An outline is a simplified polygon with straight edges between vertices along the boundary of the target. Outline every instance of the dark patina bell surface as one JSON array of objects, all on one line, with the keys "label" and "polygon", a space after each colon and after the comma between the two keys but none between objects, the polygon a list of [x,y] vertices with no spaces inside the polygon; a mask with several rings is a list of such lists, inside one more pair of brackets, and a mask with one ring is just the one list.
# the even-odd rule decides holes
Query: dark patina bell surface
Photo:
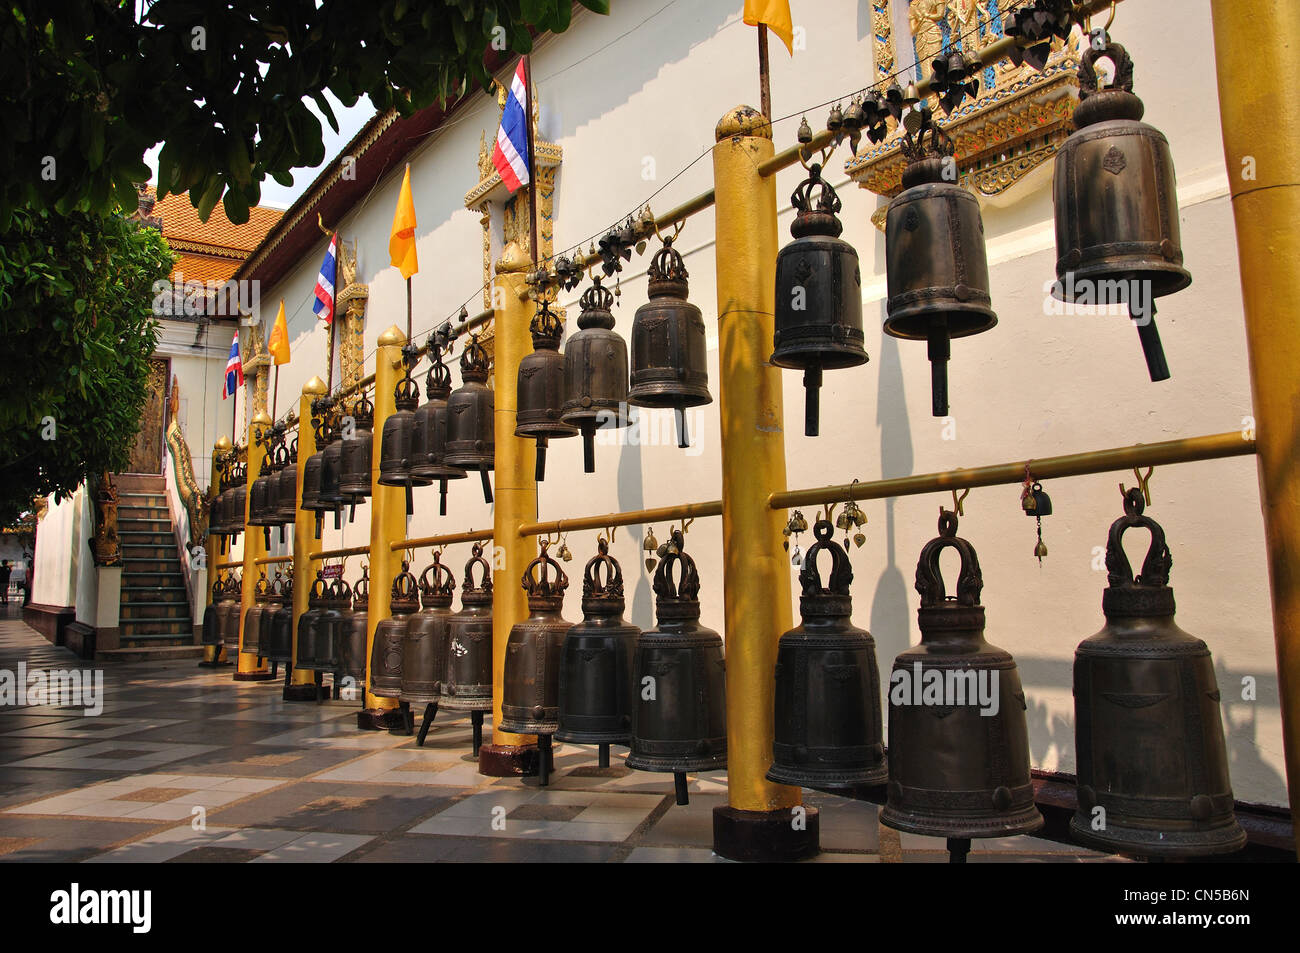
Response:
[{"label": "dark patina bell surface", "polygon": [[233,475],[234,484],[231,492],[230,503],[228,534],[232,539],[239,536],[244,530],[247,509],[247,492],[246,469],[244,463],[237,463],[234,468]]},{"label": "dark patina bell surface", "polygon": [[410,471],[413,477],[423,481],[462,479],[467,477],[466,470],[445,464],[445,454],[448,424],[447,415],[447,404],[451,391],[451,375],[439,355],[426,376],[426,402],[418,407],[415,413],[410,454],[411,458]]},{"label": "dark patina bell surface", "polygon": [[297,436],[286,445],[282,445],[278,450],[280,467],[274,485],[275,515],[277,525],[291,525],[296,521],[298,480],[297,467]]},{"label": "dark patina bell surface", "polygon": [[270,638],[263,641],[262,650],[263,656],[272,662],[283,664],[293,662],[293,602],[292,567],[281,581],[278,594],[273,587],[272,599],[276,606],[271,618]]},{"label": "dark patina bell surface", "polygon": [[343,630],[339,651],[339,668],[342,675],[354,679],[359,687],[364,684],[366,672],[366,660],[369,584],[368,569],[363,568],[362,575],[353,589],[352,611]]},{"label": "dark patina bell surface", "polygon": [[[1135,317],[1152,381],[1167,379],[1170,375],[1154,320],[1154,298],[1177,292],[1190,284],[1191,276],[1183,266],[1174,166],[1168,141],[1160,131],[1140,121],[1145,108],[1133,91],[1133,62],[1125,49],[1104,36],[1103,48],[1088,47],[1081,57],[1078,72],[1080,102],[1074,113],[1075,130],[1056,153],[1053,184],[1058,280],[1051,289],[1054,298],[1094,305],[1127,304]],[[1111,86],[1099,89],[1095,62],[1104,56],[1116,67]]]},{"label": "dark patina bell surface", "polygon": [[329,512],[340,512],[348,500],[341,490],[343,441],[340,423],[341,414],[332,413],[329,433],[329,442],[322,453],[319,499],[321,510]]},{"label": "dark patina bell surface", "polygon": [[320,620],[317,641],[317,670],[339,673],[341,647],[346,639],[352,617],[352,588],[340,575],[331,584],[325,609]]},{"label": "dark patina bell surface", "polygon": [[467,470],[492,470],[495,445],[494,412],[494,396],[486,384],[489,369],[487,353],[473,335],[461,356],[462,386],[451,393],[448,402],[448,434],[444,459],[447,464]]},{"label": "dark patina bell surface", "polygon": [[977,198],[956,182],[952,142],[933,124],[927,107],[915,122],[905,138],[904,151],[910,161],[903,174],[904,190],[889,203],[886,220],[887,315],[883,331],[897,338],[927,341],[932,371],[932,412],[936,417],[948,414],[947,362],[950,356],[950,340],[990,330],[998,321],[991,307],[990,285],[982,221]]},{"label": "dark patina bell surface", "polygon": [[418,385],[407,375],[399,380],[395,390],[395,410],[385,421],[381,436],[381,457],[378,484],[389,486],[428,485],[430,481],[426,478],[413,476],[411,471],[416,409],[419,399]]},{"label": "dark patina bell surface", "polygon": [[[774,349],[770,362],[779,367],[803,369],[806,394],[805,434],[812,437],[819,433],[819,393],[823,370],[858,366],[869,361],[864,346],[860,269],[857,251],[840,237],[842,225],[836,216],[842,205],[833,188],[820,177],[821,165],[812,164],[810,174],[792,195],[792,206],[798,211],[790,229],[795,240],[781,249],[777,256]],[[821,190],[815,206],[812,198],[814,187]]]},{"label": "dark patina bell surface", "polygon": [[265,526],[278,525],[275,521],[273,488],[277,485],[277,472],[269,455],[261,466],[258,477],[253,481],[248,494],[249,513],[248,524],[255,526]]},{"label": "dark patina bell surface", "polygon": [[[306,459],[304,466],[301,494],[301,509],[311,512],[323,512],[326,508],[320,501],[321,467],[323,460],[323,449],[318,449]],[[325,402],[323,398],[316,398],[311,402],[312,414],[311,423],[314,433],[314,446],[321,448],[325,446],[329,433],[326,415]]]},{"label": "dark patina bell surface", "polygon": [[222,592],[222,599],[218,606],[218,618],[222,634],[222,641],[231,656],[239,649],[241,610],[240,602],[242,589],[241,576],[230,572]]},{"label": "dark patina bell surface", "polygon": [[551,313],[547,302],[543,302],[541,310],[534,320],[531,332],[533,351],[520,361],[517,382],[516,436],[532,438],[559,438],[577,435],[579,429],[560,418],[565,397],[565,358],[560,352],[560,340],[563,329],[558,319]]},{"label": "dark patina bell surface", "polygon": [[[975,549],[957,534],[957,515],[941,510],[939,536],[926,544],[919,557],[915,587],[922,597],[918,617],[922,644],[901,653],[894,662],[890,683],[888,803],[880,815],[881,822],[901,831],[955,839],[993,837],[1034,832],[1045,824],[1034,803],[1024,693],[1013,656],[984,640],[985,611],[979,600],[983,582]],[[954,597],[947,596],[938,561],[944,548],[954,548],[962,558]]]},{"label": "dark patina bell surface", "polygon": [[343,495],[353,502],[369,498],[372,491],[372,430],[374,418],[374,405],[366,396],[362,395],[353,405],[350,415],[353,419],[353,428],[350,438],[347,433],[343,432],[340,490]]},{"label": "dark patina bell surface", "polygon": [[667,238],[648,268],[648,301],[637,309],[631,335],[631,365],[629,403],[644,407],[677,409],[679,445],[685,448],[689,443],[682,409],[708,404],[712,399],[708,390],[706,332],[700,309],[687,300],[688,275],[681,257]]},{"label": "dark patina bell surface", "polygon": [[268,584],[264,606],[259,616],[256,638],[257,654],[265,659],[272,640],[272,635],[274,616],[280,604],[283,587],[283,578],[277,569],[274,579]]},{"label": "dark patina bell surface", "polygon": [[441,685],[446,675],[451,619],[454,613],[451,608],[456,583],[453,574],[440,560],[440,553],[435,552],[434,561],[422,573],[419,583],[422,609],[410,617],[403,646],[402,676],[400,697],[402,701],[427,705],[439,702]]},{"label": "dark patina bell surface", "polygon": [[639,629],[624,619],[625,606],[623,578],[619,562],[608,554],[608,542],[602,537],[598,544],[599,553],[587,563],[583,580],[583,620],[569,628],[562,645],[559,672],[559,722],[555,734],[556,740],[592,744],[629,744],[631,736],[631,719],[634,700],[634,655]]},{"label": "dark patina bell surface", "polygon": [[203,618],[202,639],[202,645],[219,645],[223,642],[222,619],[222,611],[220,607],[224,594],[225,581],[222,576],[218,576],[212,585],[212,601],[205,609]]},{"label": "dark patina bell surface", "polygon": [[631,423],[628,413],[629,367],[627,344],[613,329],[615,322],[611,310],[614,300],[612,292],[602,286],[600,276],[595,276],[592,284],[581,296],[577,331],[568,340],[564,356],[564,396],[561,412],[562,422],[578,429],[584,437],[584,472],[594,472],[594,434],[596,429],[626,427]]},{"label": "dark patina bell surface", "polygon": [[266,612],[270,590],[270,584],[264,572],[259,577],[254,588],[254,604],[244,612],[243,639],[242,652],[247,654],[260,655],[261,618]]},{"label": "dark patina bell surface", "polygon": [[[798,786],[827,787],[884,783],[889,775],[884,753],[880,687],[874,642],[869,633],[850,624],[852,606],[849,588],[853,575],[846,551],[833,539],[834,525],[822,518],[812,528],[817,542],[808,550],[800,576],[802,591],[800,603],[801,624],[780,638],[775,675],[775,688],[773,765],[766,775],[770,781]],[[823,587],[816,560],[823,551],[830,553],[831,565],[827,585]]]},{"label": "dark patina bell surface", "polygon": [[419,608],[417,579],[409,572],[409,563],[403,562],[401,572],[394,578],[390,594],[390,617],[379,621],[376,627],[370,663],[370,691],[377,697],[400,698],[402,684],[403,643],[412,614]]},{"label": "dark patina bell surface", "polygon": [[320,619],[328,594],[329,584],[323,576],[323,569],[318,569],[317,574],[311,585],[308,596],[308,609],[299,617],[297,635],[295,667],[304,670],[314,670],[316,666],[316,645]]},{"label": "dark patina bell surface", "polygon": [[[1180,857],[1233,852],[1245,846],[1247,837],[1235,819],[1217,682],[1207,643],[1183,631],[1174,621],[1175,603],[1168,579],[1172,562],[1162,527],[1144,513],[1143,493],[1137,487],[1126,491],[1123,516],[1110,525],[1106,554],[1109,585],[1103,594],[1104,627],[1077,647],[1074,666],[1075,726],[1079,808],[1071,822],[1071,834],[1091,847],[1140,855]],[[1135,526],[1151,531],[1151,543],[1136,580],[1122,544],[1123,532]]]},{"label": "dark patina bell surface", "polygon": [[[461,610],[453,615],[450,624],[447,674],[441,686],[439,704],[445,709],[457,711],[489,711],[493,708],[492,687],[492,604],[493,594],[490,567],[482,556],[483,546],[476,542],[472,548],[472,556],[466,565],[463,580]],[[480,582],[475,585],[473,573],[476,566],[480,568]]]},{"label": "dark patina bell surface", "polygon": [[[694,560],[685,552],[682,532],[675,528],[654,577],[657,628],[644,632],[637,638],[634,671],[634,689],[637,693],[633,712],[632,735],[626,766],[640,770],[678,773],[725,769],[727,747],[725,693],[725,666],[722,640],[718,633],[699,624],[699,579]],[[680,562],[680,580],[673,581],[673,567]]]},{"label": "dark patina bell surface", "polygon": [[523,573],[522,586],[528,594],[529,616],[512,627],[506,646],[501,729],[518,734],[553,734],[558,726],[559,708],[559,669],[562,643],[571,624],[562,618],[563,598],[568,585],[568,579],[561,566],[547,554],[548,543],[543,541],[541,554],[530,563]]}]

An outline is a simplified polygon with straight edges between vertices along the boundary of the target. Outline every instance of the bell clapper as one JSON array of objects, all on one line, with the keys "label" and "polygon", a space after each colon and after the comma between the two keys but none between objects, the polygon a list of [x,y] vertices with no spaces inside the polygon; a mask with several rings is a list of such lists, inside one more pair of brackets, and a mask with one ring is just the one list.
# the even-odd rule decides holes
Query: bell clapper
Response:
[{"label": "bell clapper", "polygon": [[971,842],[971,838],[957,838],[951,837],[947,839],[947,848],[950,855],[949,864],[965,864],[967,861],[967,856],[970,850]]},{"label": "bell clapper", "polygon": [[684,406],[675,407],[675,415],[678,438],[678,447],[682,449],[688,448],[690,444],[688,428],[685,410]]},{"label": "bell clapper", "polygon": [[674,778],[676,801],[677,806],[685,806],[689,803],[688,780],[687,775],[683,772],[674,772]]},{"label": "bell clapper", "polygon": [[598,767],[604,769],[610,768],[610,745],[606,743],[599,744],[598,755]]},{"label": "bell clapper", "polygon": [[946,320],[942,315],[931,320],[927,333],[928,355],[931,366],[932,388],[932,415],[937,417],[947,416],[949,411],[947,365],[951,355],[950,339]]},{"label": "bell clapper", "polygon": [[819,436],[819,393],[823,378],[821,365],[805,368],[804,383],[806,397],[805,414],[805,436]]},{"label": "bell clapper", "polygon": [[[494,502],[490,480],[487,469],[480,469],[480,475],[485,504],[486,503],[490,505]],[[408,500],[409,498],[410,489],[408,485]]]},{"label": "bell clapper", "polygon": [[1155,320],[1156,307],[1153,300],[1147,304],[1147,313],[1135,312],[1130,304],[1130,318],[1136,323],[1151,382],[1157,382],[1170,379],[1171,375]]},{"label": "bell clapper", "polygon": [[439,516],[447,516],[447,482],[446,478],[439,478]]},{"label": "bell clapper", "polygon": [[536,439],[536,449],[535,480],[538,482],[543,482],[545,478],[546,460],[546,456],[548,445],[548,438],[544,436],[538,436]]}]

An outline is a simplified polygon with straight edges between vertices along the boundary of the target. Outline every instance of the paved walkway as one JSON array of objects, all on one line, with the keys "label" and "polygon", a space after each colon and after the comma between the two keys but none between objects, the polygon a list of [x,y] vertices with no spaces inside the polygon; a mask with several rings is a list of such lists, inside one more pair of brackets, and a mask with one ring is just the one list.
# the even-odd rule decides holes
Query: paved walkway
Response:
[{"label": "paved walkway", "polygon": [[[203,669],[190,661],[103,665],[103,711],[90,717],[79,707],[44,704],[0,707],[0,861],[279,862],[495,861],[718,862],[711,852],[713,807],[725,804],[725,774],[692,776],[690,805],[675,806],[671,777],[621,768],[598,769],[593,747],[557,745],[555,774],[545,790],[533,779],[491,779],[477,774],[468,720],[440,714],[422,749],[407,735],[357,731],[354,702],[285,703],[278,683],[234,683],[230,669]],[[942,840],[899,834],[878,824],[875,805],[805,791],[805,803],[821,808],[822,853],[815,862],[946,861]],[[54,669],[95,671],[23,624],[13,606],[0,621],[0,673]],[[1079,862],[1109,858],[1049,841],[1024,837],[976,843],[970,862],[1009,860]]]}]

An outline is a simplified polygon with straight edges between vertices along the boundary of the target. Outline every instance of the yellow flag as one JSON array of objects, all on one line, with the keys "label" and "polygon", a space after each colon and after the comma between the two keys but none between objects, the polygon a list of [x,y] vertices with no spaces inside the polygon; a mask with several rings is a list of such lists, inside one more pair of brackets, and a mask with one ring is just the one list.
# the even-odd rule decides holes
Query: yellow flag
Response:
[{"label": "yellow flag", "polygon": [[418,271],[415,234],[417,224],[410,183],[410,167],[408,162],[405,172],[394,216],[390,237],[389,248],[391,264],[399,268],[403,277],[408,279]]},{"label": "yellow flag", "polygon": [[745,0],[743,18],[745,24],[753,26],[764,24],[783,41],[792,56],[793,31],[789,0]]},{"label": "yellow flag", "polygon": [[287,364],[290,359],[290,349],[284,303],[283,299],[281,299],[277,316],[274,322],[268,346],[269,351],[273,357],[276,365]]}]

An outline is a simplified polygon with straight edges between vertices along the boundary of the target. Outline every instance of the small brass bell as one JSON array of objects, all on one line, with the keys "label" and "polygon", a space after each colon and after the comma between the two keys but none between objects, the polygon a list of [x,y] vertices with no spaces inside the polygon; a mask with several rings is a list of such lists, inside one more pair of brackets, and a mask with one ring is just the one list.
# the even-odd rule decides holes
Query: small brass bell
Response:
[{"label": "small brass bell", "polygon": [[843,113],[840,105],[837,103],[831,107],[827,120],[826,125],[827,130],[833,134],[838,135],[843,127]]},{"label": "small brass bell", "polygon": [[485,502],[491,504],[493,500],[489,473],[494,467],[495,442],[494,394],[486,384],[489,365],[488,355],[476,335],[472,334],[461,355],[462,386],[451,393],[448,402],[448,430],[444,459],[447,465],[479,473]]},{"label": "small brass bell", "polygon": [[[1077,646],[1074,667],[1075,730],[1078,780],[1078,809],[1071,821],[1071,834],[1089,846],[1143,856],[1184,857],[1234,852],[1246,845],[1246,835],[1236,821],[1215,671],[1208,645],[1176,625],[1174,595],[1167,582],[1172,562],[1162,527],[1145,514],[1142,490],[1133,487],[1125,493],[1124,514],[1110,526],[1105,559],[1109,584],[1103,593],[1104,628]],[[1137,527],[1148,529],[1152,541],[1136,579],[1121,541],[1124,531]]]},{"label": "small brass bell", "polygon": [[[803,369],[806,398],[805,435],[816,436],[819,431],[819,394],[823,370],[858,366],[867,362],[862,325],[861,281],[857,251],[839,237],[843,227],[836,216],[842,205],[831,185],[820,177],[821,166],[815,162],[809,168],[809,174],[790,198],[797,214],[790,228],[795,240],[779,251],[776,266],[776,298],[774,344],[771,362],[780,367]],[[812,192],[819,187],[820,195],[814,207]],[[863,110],[855,100],[854,109]]]},{"label": "small brass bell", "polygon": [[[492,611],[493,589],[490,567],[482,557],[483,549],[481,543],[473,543],[471,558],[465,566],[461,593],[462,609],[452,616],[449,625],[447,674],[440,687],[440,706],[448,710],[470,712],[473,726],[473,751],[477,755],[481,744],[484,713],[493,709]],[[474,583],[474,570],[477,566],[480,570],[479,584]]]},{"label": "small brass bell", "polygon": [[712,400],[708,390],[706,332],[700,309],[687,300],[688,275],[681,256],[673,247],[669,236],[648,267],[648,301],[637,309],[631,336],[631,386],[628,393],[628,402],[637,406],[675,409],[679,448],[690,446],[685,414],[685,408],[709,404]]},{"label": "small brass bell", "polygon": [[[809,550],[800,579],[802,590],[800,604],[801,624],[780,637],[775,674],[775,690],[773,764],[765,776],[776,783],[817,787],[832,787],[884,783],[889,775],[884,752],[879,673],[871,634],[850,624],[852,605],[849,587],[854,576],[846,553],[832,538],[833,526],[823,518],[812,529],[817,541]],[[822,551],[831,554],[831,565],[827,585],[823,587],[816,559]]]},{"label": "small brass bell", "polygon": [[447,516],[447,480],[467,478],[466,470],[445,464],[445,458],[448,420],[448,401],[451,391],[451,376],[442,358],[447,348],[445,334],[436,332],[430,335],[427,350],[431,358],[431,367],[426,376],[426,402],[418,407],[415,412],[410,451],[411,462],[409,472],[418,485],[427,485],[436,479],[439,484],[439,515]]},{"label": "small brass bell", "polygon": [[379,697],[400,698],[403,674],[403,645],[412,615],[420,606],[417,580],[409,570],[409,562],[403,561],[401,570],[394,578],[390,592],[390,617],[379,621],[376,626],[370,662],[370,692]]},{"label": "small brass bell", "polygon": [[1027,516],[1036,517],[1037,525],[1037,541],[1034,551],[1034,555],[1040,562],[1047,554],[1047,548],[1042,539],[1041,522],[1042,517],[1051,515],[1052,511],[1051,499],[1043,489],[1040,482],[1036,481],[1022,493],[1022,506]]},{"label": "small brass bell", "polygon": [[807,145],[811,143],[813,137],[811,128],[805,115],[802,119],[797,131],[797,141],[802,145]]},{"label": "small brass bell", "polygon": [[614,330],[613,294],[602,286],[599,274],[580,298],[579,330],[568,339],[564,359],[564,400],[560,416],[564,423],[577,428],[583,436],[584,456],[584,472],[594,472],[594,434],[597,429],[627,427],[631,422],[627,409],[629,380],[627,344]]},{"label": "small brass bell", "polygon": [[642,549],[650,555],[644,560],[647,572],[653,572],[657,562],[657,551],[660,545],[654,535],[652,527],[647,527],[647,534],[643,542]]},{"label": "small brass bell", "polygon": [[517,383],[517,404],[515,436],[533,438],[536,442],[535,480],[544,481],[546,454],[549,439],[576,436],[578,428],[560,419],[565,398],[565,359],[559,349],[563,329],[558,318],[550,311],[549,302],[543,299],[530,327],[534,351],[522,359],[519,365]]},{"label": "small brass bell", "polygon": [[998,321],[991,307],[990,287],[982,221],[976,197],[952,179],[954,143],[934,123],[928,106],[906,116],[903,153],[910,162],[903,173],[904,190],[889,203],[886,217],[887,299],[884,332],[896,338],[927,341],[932,381],[932,414],[940,417],[948,415],[948,365],[951,339],[980,333],[994,327]]},{"label": "small brass bell", "polygon": [[572,561],[573,557],[572,553],[567,546],[567,543],[562,541],[557,554],[564,562]]},{"label": "small brass bell", "polygon": [[421,735],[421,741],[437,709],[442,682],[446,675],[451,618],[454,614],[451,608],[456,582],[449,568],[441,563],[441,553],[435,552],[433,561],[422,573],[419,581],[422,609],[410,617],[404,641],[400,698],[404,702],[433,706],[431,710],[427,708]]},{"label": "small brass bell", "polygon": [[[1080,101],[1074,112],[1075,128],[1056,155],[1053,185],[1057,255],[1057,279],[1051,294],[1061,300],[1095,305],[1126,304],[1136,324],[1152,382],[1171,377],[1154,319],[1154,298],[1176,292],[1190,285],[1191,277],[1183,265],[1173,159],[1167,139],[1157,129],[1141,122],[1145,106],[1133,92],[1133,61],[1125,49],[1103,36],[1102,50],[1090,44],[1079,58],[1078,77]],[[1111,86],[1100,88],[1097,67],[1104,57],[1116,68]]]}]

